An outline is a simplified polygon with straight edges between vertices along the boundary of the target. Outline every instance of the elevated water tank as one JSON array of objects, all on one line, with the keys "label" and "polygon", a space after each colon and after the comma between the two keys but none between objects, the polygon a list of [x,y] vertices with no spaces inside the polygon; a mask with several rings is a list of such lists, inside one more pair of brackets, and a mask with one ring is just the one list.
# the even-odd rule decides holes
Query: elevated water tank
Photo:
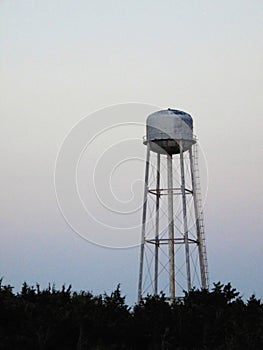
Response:
[{"label": "elevated water tank", "polygon": [[144,140],[144,144],[149,143],[150,149],[154,152],[164,154],[175,154],[180,153],[180,143],[183,150],[184,151],[188,150],[195,141],[193,135],[193,122],[192,118],[188,113],[178,110],[168,108],[167,110],[163,110],[155,112],[149,115],[147,119],[146,126],[146,139]]}]

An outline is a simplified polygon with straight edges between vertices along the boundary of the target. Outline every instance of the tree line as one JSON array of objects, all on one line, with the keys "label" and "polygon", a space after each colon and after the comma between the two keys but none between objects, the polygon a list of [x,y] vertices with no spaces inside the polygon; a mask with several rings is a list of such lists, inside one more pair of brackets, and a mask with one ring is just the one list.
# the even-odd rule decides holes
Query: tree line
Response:
[{"label": "tree line", "polygon": [[0,287],[0,349],[7,350],[53,350],[74,350],[109,350],[113,349],[174,350],[229,350],[256,350],[263,349],[263,303],[253,295],[246,301],[242,300],[238,291],[229,284],[215,283],[211,291],[194,289],[189,292],[185,292],[185,297],[170,304],[163,293],[156,296],[148,296],[141,302],[133,307],[129,307],[121,293],[119,285],[111,294],[94,295],[87,291],[71,292],[71,286],[58,289],[50,285],[42,290],[39,285],[33,286],[24,283],[19,293],[14,293],[12,285],[4,285],[1,280]]}]

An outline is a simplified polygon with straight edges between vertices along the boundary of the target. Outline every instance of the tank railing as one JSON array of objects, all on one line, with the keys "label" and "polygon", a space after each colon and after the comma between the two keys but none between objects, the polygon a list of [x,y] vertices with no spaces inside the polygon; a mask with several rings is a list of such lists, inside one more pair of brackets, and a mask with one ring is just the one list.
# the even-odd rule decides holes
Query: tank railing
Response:
[{"label": "tank railing", "polygon": [[[192,137],[192,139],[188,141],[192,141],[192,140],[196,142],[197,142],[198,139],[196,135],[193,134]],[[143,138],[143,143],[147,143],[148,142],[147,135],[144,135]],[[159,133],[160,135],[163,134],[165,136],[167,136],[167,134],[165,133]],[[187,139],[181,139],[187,141],[189,140]],[[180,140],[179,138],[178,141]],[[164,139],[165,141],[165,138]]]}]

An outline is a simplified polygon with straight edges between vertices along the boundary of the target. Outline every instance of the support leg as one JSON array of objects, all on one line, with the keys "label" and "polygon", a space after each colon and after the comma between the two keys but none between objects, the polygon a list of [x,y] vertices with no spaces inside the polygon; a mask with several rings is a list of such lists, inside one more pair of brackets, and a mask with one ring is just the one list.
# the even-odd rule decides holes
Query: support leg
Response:
[{"label": "support leg", "polygon": [[157,295],[158,293],[158,274],[159,246],[159,209],[160,193],[159,188],[160,190],[160,155],[158,152],[157,157],[157,165],[156,184],[156,215],[155,220],[156,218],[155,225],[155,263],[154,282],[154,294]]},{"label": "support leg", "polygon": [[181,178],[181,182],[182,202],[183,213],[184,233],[185,254],[186,260],[186,268],[187,280],[187,284],[188,292],[191,288],[191,282],[190,261],[189,247],[188,236],[188,231],[187,214],[186,199],[185,182],[185,178],[184,159],[183,146],[183,142],[181,139],[180,144],[180,160]]},{"label": "support leg", "polygon": [[168,217],[169,239],[169,271],[170,293],[170,302],[174,301],[175,295],[175,276],[174,255],[174,228],[173,207],[173,182],[172,161],[172,155],[167,155],[167,171],[168,193]]},{"label": "support leg", "polygon": [[147,203],[148,188],[149,172],[150,152],[150,148],[148,144],[147,145],[147,151],[146,162],[145,177],[144,198],[143,206],[142,225],[141,243],[140,250],[140,261],[139,274],[138,295],[138,303],[141,301],[142,297],[142,286],[143,270],[143,266],[145,238],[146,221]]}]

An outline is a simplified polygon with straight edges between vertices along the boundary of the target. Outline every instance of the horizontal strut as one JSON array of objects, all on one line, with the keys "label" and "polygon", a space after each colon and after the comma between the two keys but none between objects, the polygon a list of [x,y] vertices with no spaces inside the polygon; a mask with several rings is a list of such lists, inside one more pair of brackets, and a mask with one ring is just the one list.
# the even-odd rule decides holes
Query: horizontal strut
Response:
[{"label": "horizontal strut", "polygon": [[[145,242],[150,243],[155,245],[157,244],[158,246],[162,244],[169,244],[170,241],[173,241],[174,244],[183,244],[185,243],[185,239],[183,238],[179,238],[169,239],[171,238],[161,239],[159,238],[158,240],[154,239],[146,239]],[[198,241],[193,239],[188,238],[188,242],[189,244],[191,243],[198,244]]]},{"label": "horizontal strut", "polygon": [[[152,194],[160,196],[164,195],[168,195],[169,190],[170,191],[172,191],[172,194],[181,195],[182,193],[181,188],[164,188],[160,189],[148,189],[148,192]],[[189,189],[185,189],[187,195],[188,194],[192,194],[193,192],[193,191]],[[178,191],[176,194],[175,191]],[[164,192],[165,193],[162,193],[160,192]]]}]

